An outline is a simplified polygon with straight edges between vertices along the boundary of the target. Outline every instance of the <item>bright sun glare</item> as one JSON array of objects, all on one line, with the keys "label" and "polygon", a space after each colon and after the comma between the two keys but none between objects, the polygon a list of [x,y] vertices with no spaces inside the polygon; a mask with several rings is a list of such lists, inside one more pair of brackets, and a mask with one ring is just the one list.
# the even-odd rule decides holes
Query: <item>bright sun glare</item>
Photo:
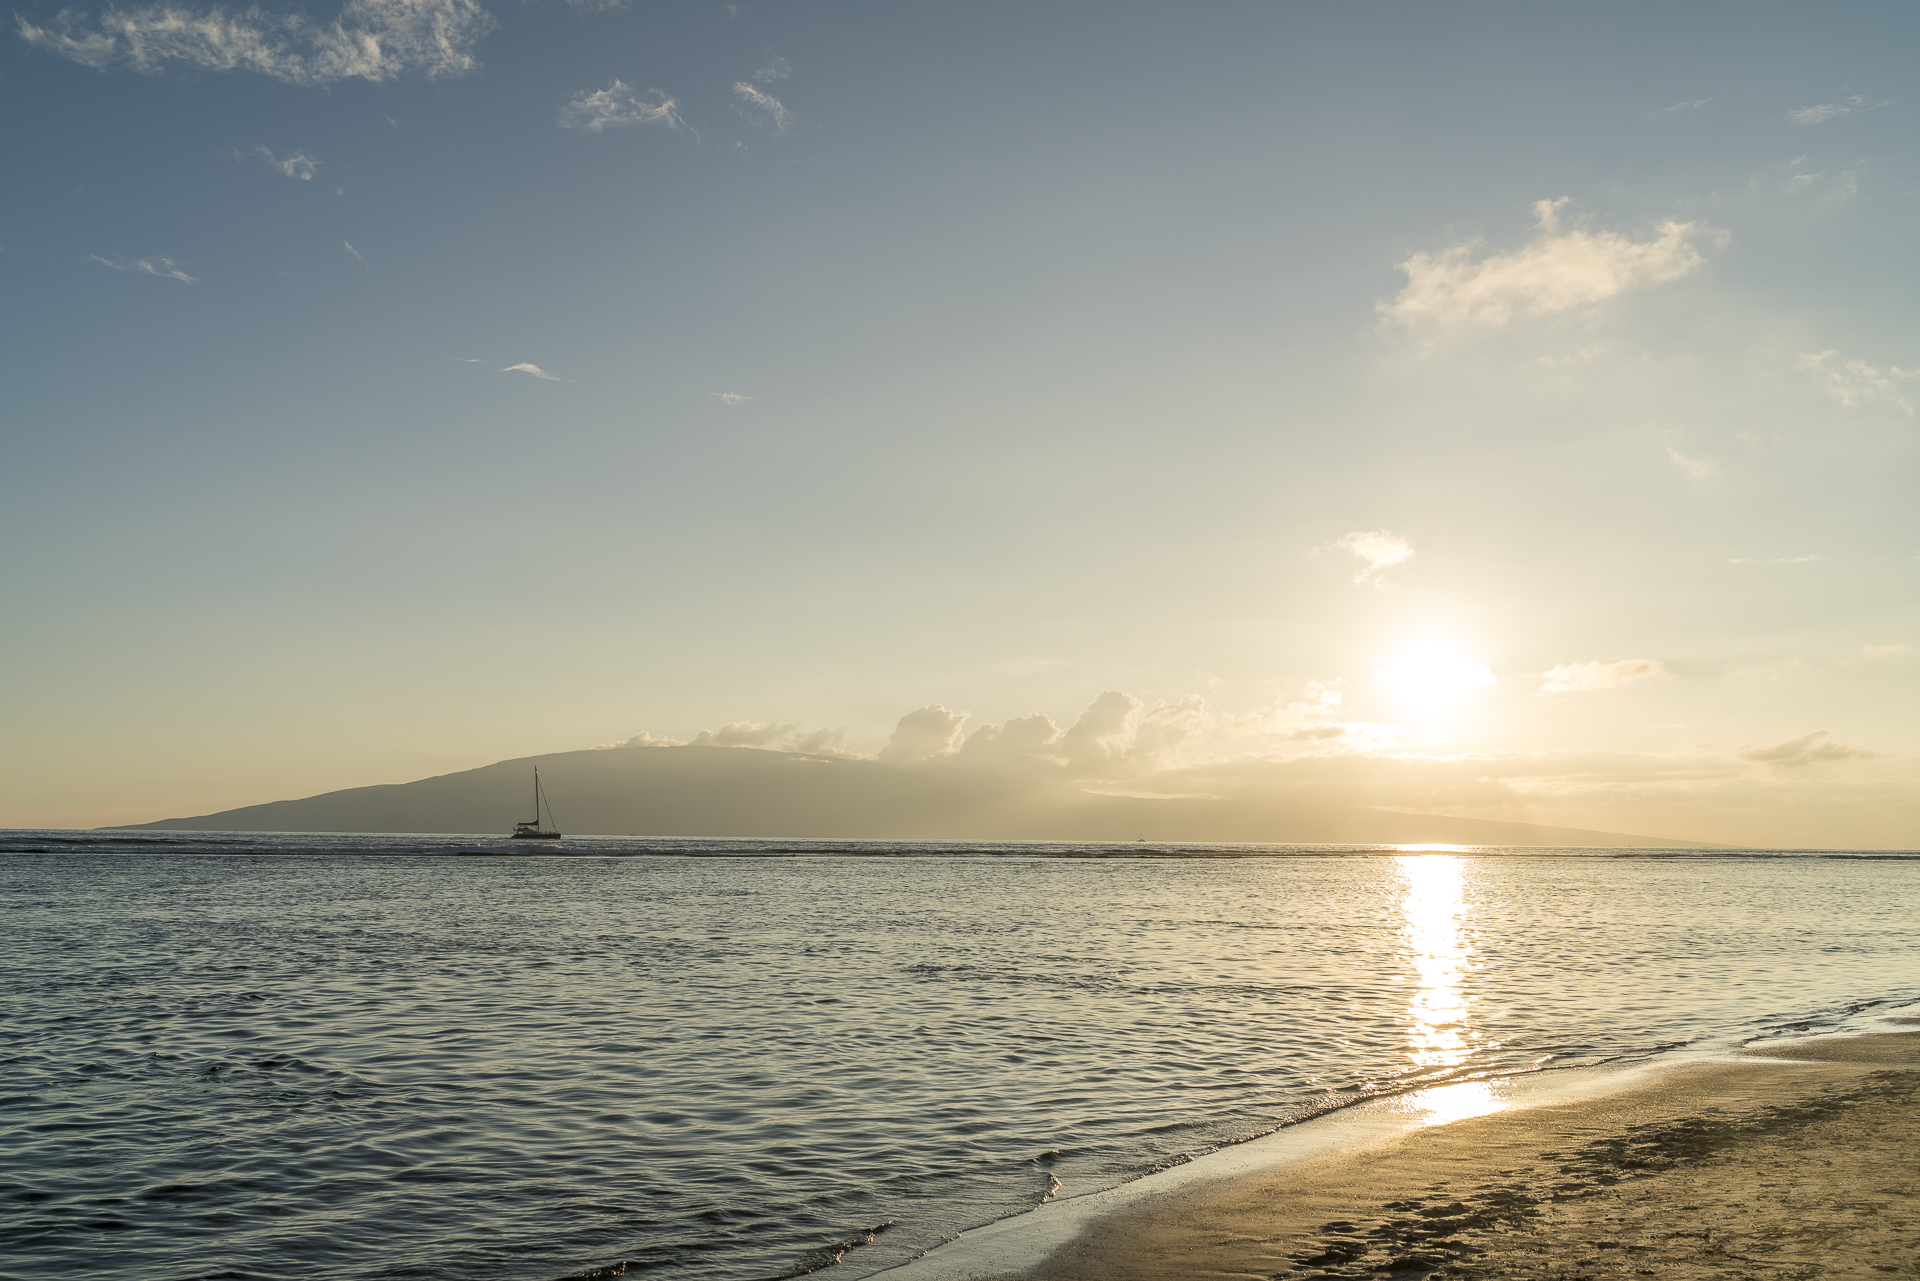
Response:
[{"label": "bright sun glare", "polygon": [[1454,705],[1475,689],[1494,683],[1495,678],[1487,667],[1468,662],[1451,643],[1441,640],[1425,640],[1403,651],[1390,666],[1379,671],[1377,676],[1404,702],[1418,709],[1438,709]]}]

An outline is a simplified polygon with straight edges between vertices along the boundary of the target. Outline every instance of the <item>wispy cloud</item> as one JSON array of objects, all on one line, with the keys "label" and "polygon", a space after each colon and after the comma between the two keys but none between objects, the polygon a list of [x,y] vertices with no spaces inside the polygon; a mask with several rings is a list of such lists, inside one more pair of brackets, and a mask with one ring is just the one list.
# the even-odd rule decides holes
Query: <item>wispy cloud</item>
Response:
[{"label": "wispy cloud", "polygon": [[1818,192],[1820,198],[1831,203],[1838,203],[1857,195],[1859,191],[1859,178],[1856,170],[1846,169],[1832,172],[1799,173],[1792,175],[1785,181],[1784,188],[1789,195],[1800,195]]},{"label": "wispy cloud", "polygon": [[1697,482],[1703,481],[1717,474],[1719,469],[1719,464],[1713,460],[1692,457],[1683,453],[1669,443],[1664,447],[1670,462],[1684,475],[1690,480]]},{"label": "wispy cloud", "polygon": [[752,79],[755,83],[770,84],[788,78],[792,71],[784,58],[772,56],[753,74]]},{"label": "wispy cloud", "polygon": [[1869,109],[1865,98],[1859,95],[1852,95],[1835,102],[1818,104],[1789,111],[1786,117],[1793,123],[1801,125],[1815,125],[1843,118]]},{"label": "wispy cloud", "polygon": [[578,91],[561,109],[558,122],[560,127],[591,132],[634,125],[657,124],[676,130],[684,128],[684,122],[678,113],[678,100],[652,88],[643,96],[616,78],[604,89],[593,91]]},{"label": "wispy cloud", "polygon": [[721,400],[724,406],[733,407],[752,401],[754,397],[745,394],[733,392],[712,392],[710,395]]},{"label": "wispy cloud", "polygon": [[1661,661],[1650,659],[1625,659],[1612,662],[1593,662],[1561,664],[1542,674],[1544,682],[1538,695],[1587,692],[1612,689],[1634,683],[1672,681],[1676,676]]},{"label": "wispy cloud", "polygon": [[370,269],[370,265],[367,259],[347,241],[343,240],[344,251],[355,259],[366,269]]},{"label": "wispy cloud", "polygon": [[[265,146],[256,146],[251,153],[288,177],[305,181],[312,179],[322,162],[302,152],[295,152],[284,158],[276,156],[272,150]],[[246,158],[243,153],[235,152],[236,160]]]},{"label": "wispy cloud", "polygon": [[1346,552],[1363,562],[1352,581],[1358,585],[1372,580],[1377,586],[1386,571],[1411,559],[1415,553],[1412,545],[1408,540],[1385,529],[1367,531],[1352,531],[1331,544],[1332,549]]},{"label": "wispy cloud", "polygon": [[1920,379],[1920,369],[1906,369],[1893,365],[1885,372],[1864,360],[1840,360],[1837,349],[1821,352],[1800,354],[1795,367],[1819,374],[1829,397],[1842,406],[1856,408],[1880,404],[1888,405],[1910,416],[1914,415],[1914,407],[1904,389],[1904,385]]},{"label": "wispy cloud", "polygon": [[458,363],[467,363],[478,364],[485,363],[479,358],[469,358],[451,357],[450,359]]},{"label": "wispy cloud", "polygon": [[733,86],[735,95],[740,101],[742,110],[757,123],[769,125],[776,134],[784,133],[791,126],[793,119],[792,113],[774,96],[747,81],[739,81]]},{"label": "wispy cloud", "polygon": [[1892,643],[1881,645],[1864,645],[1860,651],[1862,656],[1870,658],[1903,657],[1911,655],[1912,651],[1911,647],[1903,643]]},{"label": "wispy cloud", "polygon": [[1678,102],[1668,107],[1647,113],[1643,118],[1648,120],[1671,117],[1698,110],[1712,101],[1709,97],[1702,99]]},{"label": "wispy cloud", "polygon": [[1825,558],[1817,553],[1795,557],[1771,558],[1741,557],[1733,558],[1727,563],[1733,564],[1778,565],[1808,564],[1821,561]]},{"label": "wispy cloud", "polygon": [[177,268],[174,261],[168,257],[134,259],[130,261],[113,260],[97,255],[89,255],[90,259],[117,271],[144,274],[173,279],[192,284],[198,279]]},{"label": "wispy cloud", "polygon": [[521,362],[503,368],[500,372],[521,372],[542,380],[557,381],[565,381],[542,369],[538,366],[529,362]]},{"label": "wispy cloud", "polygon": [[1435,253],[1417,253],[1399,265],[1409,280],[1400,295],[1376,308],[1386,321],[1410,325],[1503,327],[1515,319],[1544,317],[1593,306],[1619,295],[1680,279],[1699,269],[1704,260],[1695,241],[1723,243],[1727,234],[1697,222],[1663,221],[1653,238],[1638,242],[1616,232],[1562,227],[1560,213],[1568,198],[1535,203],[1536,230],[1532,242],[1511,253],[1474,258],[1479,243],[1469,242]]},{"label": "wispy cloud", "polygon": [[255,7],[235,11],[216,5],[195,9],[162,4],[108,9],[93,19],[66,9],[46,28],[15,16],[21,38],[29,45],[96,69],[125,68],[153,74],[174,63],[212,71],[247,71],[302,85],[325,85],[350,78],[382,82],[417,71],[431,77],[460,76],[479,66],[472,48],[499,24],[474,0],[348,0],[335,20],[320,24],[300,13],[272,14]]},{"label": "wispy cloud", "polygon": [[1819,730],[1767,748],[1742,748],[1739,754],[1743,759],[1772,767],[1785,769],[1802,768],[1813,764],[1865,757],[1872,753],[1828,739],[1827,731]]}]

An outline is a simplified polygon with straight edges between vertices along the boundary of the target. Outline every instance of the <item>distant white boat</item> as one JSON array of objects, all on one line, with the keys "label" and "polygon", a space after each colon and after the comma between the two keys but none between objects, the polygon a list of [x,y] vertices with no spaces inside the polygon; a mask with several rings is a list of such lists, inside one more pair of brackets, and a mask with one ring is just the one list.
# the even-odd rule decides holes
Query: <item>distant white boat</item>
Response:
[{"label": "distant white boat", "polygon": [[[536,767],[534,771],[534,786],[535,814],[532,820],[516,823],[510,839],[521,840],[560,840],[562,836],[550,807],[544,797]],[[542,826],[543,812],[549,826]]]}]

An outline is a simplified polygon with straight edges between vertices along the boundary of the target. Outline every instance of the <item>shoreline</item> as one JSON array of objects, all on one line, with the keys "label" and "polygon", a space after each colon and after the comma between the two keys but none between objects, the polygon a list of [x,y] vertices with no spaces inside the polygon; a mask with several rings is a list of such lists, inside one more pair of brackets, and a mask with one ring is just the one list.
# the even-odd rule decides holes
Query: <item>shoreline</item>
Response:
[{"label": "shoreline", "polygon": [[888,1273],[907,1281],[1114,1281],[1272,1277],[1617,1278],[1920,1276],[1920,1017],[1876,1019],[1907,1030],[1840,1034],[1549,1082],[1534,1076],[1450,1086],[1346,1109],[1113,1189],[1058,1203],[974,1230]]}]

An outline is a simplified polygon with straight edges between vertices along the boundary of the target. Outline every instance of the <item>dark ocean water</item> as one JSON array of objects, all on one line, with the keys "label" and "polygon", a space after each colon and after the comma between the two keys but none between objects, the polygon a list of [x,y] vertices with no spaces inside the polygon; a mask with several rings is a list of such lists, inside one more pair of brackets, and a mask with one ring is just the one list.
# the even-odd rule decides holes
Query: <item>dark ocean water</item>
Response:
[{"label": "dark ocean water", "polygon": [[0,1276],[424,1278],[541,1281],[629,1260],[629,1276],[767,1279],[829,1264],[847,1278],[903,1261],[958,1231],[1059,1196],[1090,1192],[1369,1094],[1438,1079],[1604,1062],[1835,1025],[1857,1012],[1920,1001],[1920,858],[1884,855],[1598,851],[1431,853],[1235,848],[570,840],[557,857],[462,857],[456,851],[509,847],[466,838],[0,832],[0,906],[7,944],[0,1012]]}]

